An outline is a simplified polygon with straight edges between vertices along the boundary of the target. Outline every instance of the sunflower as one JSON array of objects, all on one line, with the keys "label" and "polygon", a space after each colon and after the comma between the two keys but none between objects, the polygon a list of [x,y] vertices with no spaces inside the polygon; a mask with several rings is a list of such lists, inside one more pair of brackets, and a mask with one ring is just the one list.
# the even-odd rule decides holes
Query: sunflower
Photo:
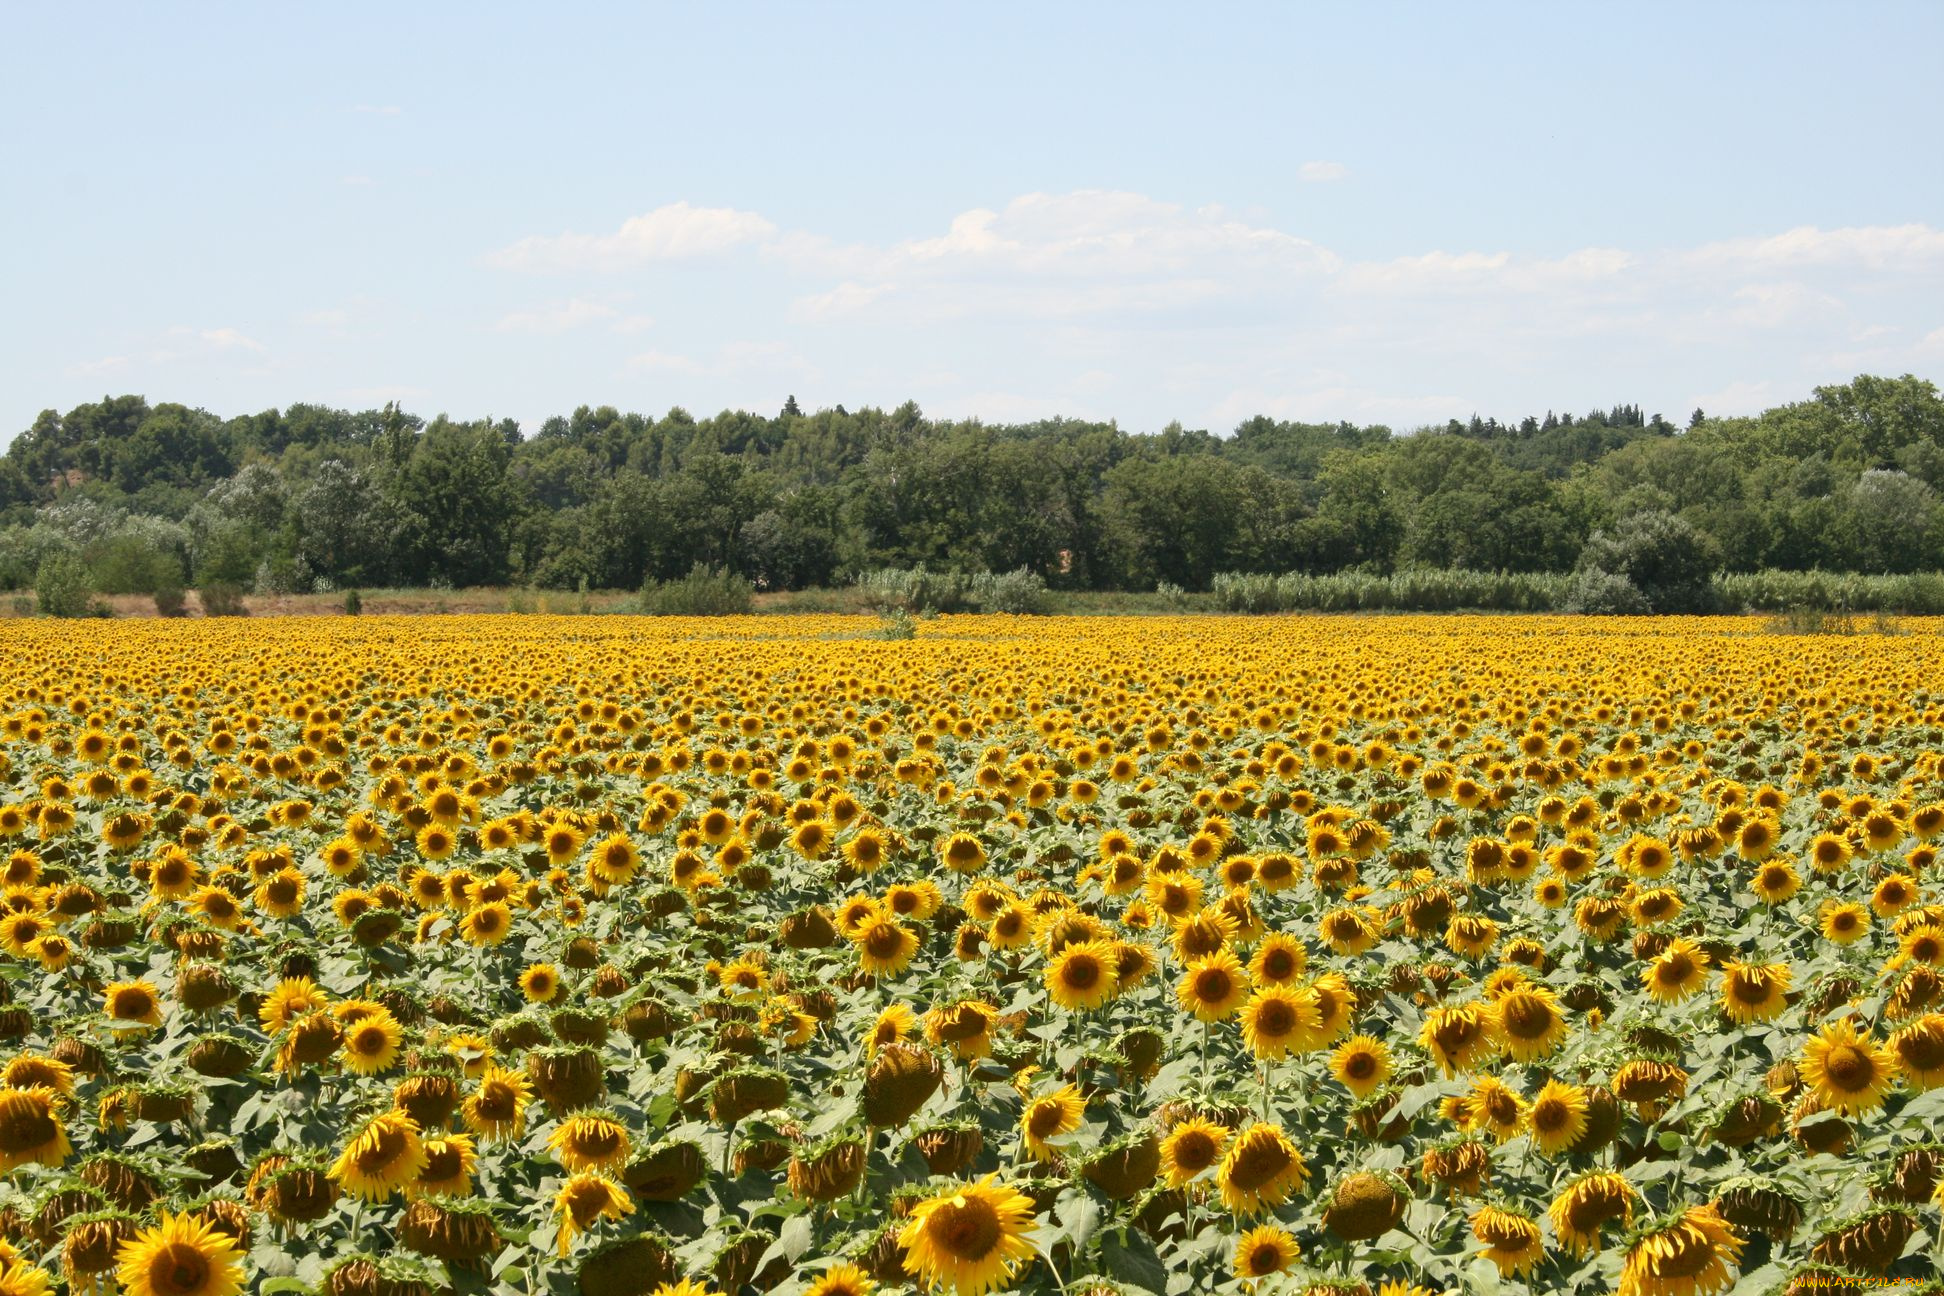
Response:
[{"label": "sunflower", "polygon": [[873,1056],[882,1048],[889,1044],[909,1039],[917,1032],[919,1025],[915,1012],[904,1002],[893,1002],[881,1011],[865,1041],[867,1053]]},{"label": "sunflower", "polygon": [[1357,1035],[1343,1041],[1331,1052],[1330,1073],[1359,1100],[1367,1098],[1389,1081],[1392,1071],[1389,1049],[1383,1042],[1369,1035]]},{"label": "sunflower", "polygon": [[1067,945],[1049,961],[1043,977],[1051,999],[1068,1012],[1090,1011],[1101,1007],[1113,997],[1117,987],[1119,960],[1113,944],[1103,940],[1086,940]]},{"label": "sunflower", "polygon": [[1565,1040],[1567,1027],[1553,991],[1542,986],[1522,986],[1500,997],[1495,1006],[1497,1035],[1504,1052],[1520,1063],[1532,1063],[1555,1051]]},{"label": "sunflower", "polygon": [[1544,1257],[1544,1248],[1538,1223],[1521,1214],[1495,1205],[1485,1205],[1469,1216],[1474,1237],[1487,1247],[1482,1254],[1496,1264],[1501,1277],[1512,1277],[1533,1271]]},{"label": "sunflower", "polygon": [[1169,1187],[1180,1189],[1219,1162],[1230,1136],[1228,1128],[1202,1118],[1192,1117],[1177,1124],[1161,1141],[1162,1172]]},{"label": "sunflower", "polygon": [[625,1127],[606,1113],[578,1113],[563,1120],[548,1138],[548,1145],[565,1168],[571,1172],[618,1170],[626,1162],[631,1150],[631,1139]]},{"label": "sunflower", "polygon": [[1182,1007],[1204,1022],[1220,1021],[1235,1014],[1248,994],[1248,974],[1233,952],[1225,946],[1214,953],[1190,963],[1177,987],[1177,997]]},{"label": "sunflower", "polygon": [[349,1140],[327,1174],[345,1192],[367,1201],[382,1201],[418,1179],[428,1160],[417,1123],[396,1109],[373,1117]]},{"label": "sunflower", "polygon": [[873,976],[896,976],[908,966],[917,951],[919,943],[916,933],[880,913],[866,920],[852,938],[863,972]]},{"label": "sunflower", "polygon": [[1259,1121],[1235,1136],[1225,1154],[1216,1178],[1224,1205],[1233,1213],[1244,1218],[1272,1209],[1286,1201],[1310,1174],[1304,1160],[1286,1134],[1277,1126]]},{"label": "sunflower", "polygon": [[1281,932],[1273,932],[1266,936],[1257,947],[1250,961],[1249,970],[1252,981],[1258,985],[1281,985],[1291,983],[1305,971],[1307,966],[1307,952],[1300,939]]},{"label": "sunflower", "polygon": [[468,1196],[472,1191],[471,1175],[477,1160],[475,1145],[472,1139],[464,1134],[445,1133],[423,1138],[422,1142],[426,1157],[425,1165],[414,1182],[405,1187],[407,1196]]},{"label": "sunflower", "polygon": [[487,1062],[476,1089],[461,1105],[461,1117],[468,1128],[483,1141],[488,1142],[518,1137],[525,1127],[525,1109],[532,1095],[529,1083],[522,1072]]},{"label": "sunflower", "polygon": [[1756,964],[1730,962],[1724,965],[1721,987],[1724,1013],[1732,1020],[1744,1025],[1759,1021],[1768,1021],[1780,1015],[1787,1008],[1786,995],[1792,979],[1792,972],[1786,964]]},{"label": "sunflower", "polygon": [[951,871],[963,874],[977,873],[985,864],[986,856],[984,846],[976,836],[966,832],[955,832],[943,840],[938,847],[938,858]]},{"label": "sunflower", "polygon": [[1321,1021],[1314,994],[1282,985],[1270,985],[1257,989],[1241,1012],[1242,1033],[1245,1044],[1257,1058],[1267,1061],[1278,1061],[1306,1047],[1308,1042],[1322,1036]]},{"label": "sunflower", "polygon": [[460,922],[460,934],[467,943],[479,947],[495,945],[508,938],[512,929],[512,913],[509,905],[502,901],[494,901],[478,905],[467,912]]},{"label": "sunflower", "polygon": [[1762,902],[1771,906],[1784,903],[1800,890],[1801,880],[1792,864],[1788,860],[1770,859],[1754,872],[1750,885]]},{"label": "sunflower", "polygon": [[1809,847],[1809,858],[1816,871],[1821,874],[1831,875],[1841,872],[1847,865],[1853,856],[1853,847],[1845,837],[1833,832],[1823,832],[1814,838]]},{"label": "sunflower", "polygon": [[346,1068],[356,1075],[369,1076],[380,1074],[395,1065],[398,1059],[404,1034],[403,1028],[390,1012],[381,1008],[360,1018],[345,1031],[342,1046]]},{"label": "sunflower", "polygon": [[1930,1013],[1891,1035],[1886,1044],[1903,1076],[1913,1088],[1921,1091],[1944,1086],[1944,1014]]},{"label": "sunflower", "polygon": [[1623,1230],[1631,1226],[1634,1205],[1639,1194],[1622,1175],[1609,1171],[1592,1171],[1579,1176],[1555,1197],[1548,1210],[1555,1234],[1562,1245],[1577,1257],[1599,1249],[1603,1246],[1602,1230],[1615,1223]]},{"label": "sunflower", "polygon": [[1264,1224],[1250,1230],[1237,1239],[1233,1261],[1233,1272],[1237,1278],[1248,1280],[1260,1279],[1284,1272],[1297,1262],[1299,1251],[1295,1239],[1288,1231],[1275,1224]]},{"label": "sunflower", "polygon": [[1727,1289],[1733,1281],[1726,1265],[1737,1262],[1744,1243],[1710,1205],[1690,1208],[1672,1222],[1644,1234],[1627,1250],[1617,1296],[1704,1296]]},{"label": "sunflower", "polygon": [[158,1027],[162,1024],[159,990],[145,979],[110,983],[103,991],[104,1009],[114,1027],[121,1028],[135,1028]]},{"label": "sunflower", "polygon": [[915,1204],[896,1238],[904,1253],[903,1268],[929,1291],[951,1290],[957,1296],[980,1296],[1008,1283],[1037,1250],[1025,1235],[1033,1224],[1035,1210],[1032,1199],[989,1175],[976,1183],[966,1184]]},{"label": "sunflower", "polygon": [[1649,995],[1658,1002],[1671,1004],[1681,1002],[1699,992],[1705,984],[1707,956],[1691,942],[1683,938],[1675,938],[1642,970],[1641,979]]},{"label": "sunflower", "polygon": [[1879,1107],[1896,1076],[1897,1062],[1893,1053],[1867,1037],[1858,1034],[1851,1020],[1845,1017],[1830,1023],[1805,1043],[1797,1069],[1804,1084],[1823,1106],[1847,1116],[1869,1111]]},{"label": "sunflower", "polygon": [[804,1291],[803,1296],[872,1296],[878,1285],[863,1268],[848,1262],[837,1262],[826,1270]]},{"label": "sunflower", "polygon": [[520,975],[519,986],[523,996],[530,1003],[551,1003],[560,993],[561,985],[558,970],[551,963],[539,963],[526,968]]},{"label": "sunflower", "polygon": [[71,1097],[74,1089],[73,1068],[67,1063],[55,1058],[27,1052],[16,1057],[0,1070],[0,1086],[10,1089],[46,1087],[62,1098]]},{"label": "sunflower", "polygon": [[58,1090],[50,1086],[38,1084],[27,1087],[0,1089],[0,1174],[30,1163],[52,1166],[60,1166],[72,1151],[60,1114]]},{"label": "sunflower", "polygon": [[141,1229],[115,1251],[116,1279],[127,1296],[236,1296],[243,1288],[245,1275],[244,1254],[234,1238],[193,1214],[162,1215],[154,1226]]},{"label": "sunflower", "polygon": [[1050,1141],[1080,1129],[1085,1110],[1085,1099],[1076,1087],[1069,1085],[1054,1092],[1029,1101],[1023,1111],[1020,1125],[1024,1146],[1033,1159],[1040,1162],[1052,1162],[1058,1159],[1058,1152]]},{"label": "sunflower", "polygon": [[1535,1145],[1547,1155],[1558,1155],[1572,1149],[1587,1132],[1589,1101],[1586,1091],[1578,1086],[1554,1079],[1546,1082],[1532,1101],[1527,1119]]},{"label": "sunflower", "polygon": [[1502,1144],[1518,1136],[1525,1128],[1527,1113],[1525,1101],[1518,1093],[1493,1076],[1481,1076],[1474,1083],[1472,1091],[1462,1099],[1466,1129],[1489,1134]]},{"label": "sunflower", "polygon": [[557,1255],[564,1257],[569,1254],[574,1236],[588,1230],[602,1218],[617,1221],[634,1212],[634,1204],[626,1189],[614,1180],[594,1171],[573,1174],[559,1189],[554,1202],[558,1225]]},{"label": "sunflower", "polygon": [[1437,1060],[1446,1077],[1471,1069],[1496,1048],[1497,1016],[1493,1006],[1475,1001],[1463,1004],[1439,1006],[1427,1013],[1419,1037],[1419,1043]]},{"label": "sunflower", "polygon": [[1868,912],[1863,906],[1853,903],[1833,903],[1825,906],[1820,915],[1820,929],[1824,937],[1838,944],[1851,944],[1869,933],[1870,919]]}]

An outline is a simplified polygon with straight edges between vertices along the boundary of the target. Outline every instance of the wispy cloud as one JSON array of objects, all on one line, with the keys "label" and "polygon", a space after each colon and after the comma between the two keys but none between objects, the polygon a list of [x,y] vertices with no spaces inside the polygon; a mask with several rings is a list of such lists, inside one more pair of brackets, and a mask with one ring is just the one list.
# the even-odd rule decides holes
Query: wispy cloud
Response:
[{"label": "wispy cloud", "polygon": [[614,233],[599,235],[576,233],[527,237],[488,255],[487,262],[498,268],[529,271],[618,270],[651,262],[709,255],[768,238],[776,232],[776,226],[758,214],[734,209],[697,207],[679,201],[626,220]]},{"label": "wispy cloud", "polygon": [[1298,169],[1298,179],[1306,183],[1326,183],[1344,180],[1349,174],[1348,168],[1340,162],[1319,160],[1305,162]]}]

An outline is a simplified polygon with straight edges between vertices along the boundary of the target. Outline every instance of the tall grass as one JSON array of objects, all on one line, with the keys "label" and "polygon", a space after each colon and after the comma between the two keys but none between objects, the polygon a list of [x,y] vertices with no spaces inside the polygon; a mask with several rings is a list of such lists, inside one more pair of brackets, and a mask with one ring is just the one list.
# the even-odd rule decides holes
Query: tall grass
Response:
[{"label": "tall grass", "polygon": [[[1575,581],[1571,573],[1504,573],[1409,568],[1388,574],[1346,572],[1327,575],[1223,573],[1213,579],[1213,602],[1221,611],[1256,614],[1296,611],[1458,611],[1557,612],[1565,609]],[[1773,571],[1725,573],[1713,577],[1715,603],[1725,611],[1774,613],[1800,609],[1846,612],[1944,615],[1944,573],[1878,574]]]}]

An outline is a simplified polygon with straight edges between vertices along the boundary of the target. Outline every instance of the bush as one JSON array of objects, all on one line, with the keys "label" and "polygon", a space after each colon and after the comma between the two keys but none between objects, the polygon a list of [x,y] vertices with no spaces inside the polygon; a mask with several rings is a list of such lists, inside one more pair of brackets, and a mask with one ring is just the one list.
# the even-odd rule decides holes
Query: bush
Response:
[{"label": "bush", "polygon": [[348,616],[359,616],[362,611],[362,599],[359,590],[352,588],[345,592],[343,600],[343,613]]},{"label": "bush", "polygon": [[205,617],[249,615],[241,586],[228,582],[208,582],[199,590],[199,597]]},{"label": "bush", "polygon": [[713,568],[699,562],[680,581],[658,582],[651,581],[642,588],[639,610],[646,615],[681,616],[722,616],[748,614],[753,608],[754,587],[748,580],[724,569]]},{"label": "bush", "polygon": [[966,610],[971,604],[972,578],[962,572],[932,572],[921,564],[908,569],[888,568],[864,572],[856,578],[855,586],[863,595],[867,606],[876,611],[900,610],[912,614],[956,612]]},{"label": "bush", "polygon": [[92,609],[91,601],[94,592],[89,573],[84,563],[72,553],[56,553],[45,559],[39,566],[35,579],[35,588],[38,610],[44,616],[68,618],[88,615]]},{"label": "bush", "polygon": [[879,614],[879,627],[875,637],[886,641],[906,641],[915,639],[917,635],[916,625],[910,614],[899,608]]},{"label": "bush", "polygon": [[1711,610],[1716,604],[1711,578],[1719,562],[1719,552],[1713,541],[1678,515],[1651,509],[1624,518],[1610,530],[1595,531],[1582,550],[1579,563],[1580,572],[1602,572],[1626,578],[1644,598],[1653,613],[1693,613]]},{"label": "bush", "polygon": [[972,601],[981,612],[1036,615],[1044,612],[1048,597],[1048,591],[1044,578],[1032,570],[1023,567],[1004,574],[978,573],[972,580],[970,595]]},{"label": "bush", "polygon": [[1592,615],[1643,615],[1651,610],[1647,597],[1625,576],[1602,570],[1590,568],[1579,573],[1561,609],[1568,613]]},{"label": "bush", "polygon": [[186,594],[178,583],[156,588],[153,594],[154,605],[159,616],[172,618],[184,616],[186,612]]}]

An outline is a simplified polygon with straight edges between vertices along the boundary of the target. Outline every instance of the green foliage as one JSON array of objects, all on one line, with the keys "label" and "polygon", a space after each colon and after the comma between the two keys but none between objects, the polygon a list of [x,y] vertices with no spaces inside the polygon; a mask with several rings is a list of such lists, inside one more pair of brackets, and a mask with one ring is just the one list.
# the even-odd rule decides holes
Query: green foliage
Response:
[{"label": "green foliage", "polygon": [[[1623,579],[1645,600],[1646,610],[1656,613],[1708,611],[1716,604],[1710,579],[1719,562],[1719,550],[1712,540],[1678,516],[1659,509],[1631,514],[1611,528],[1594,532],[1582,550],[1579,562],[1580,574],[1598,573]],[[1628,601],[1616,583],[1593,580],[1585,587],[1588,592],[1605,589],[1608,597]]]},{"label": "green foliage", "polygon": [[205,617],[247,616],[248,612],[244,599],[243,586],[234,583],[217,581],[204,584],[199,590],[199,598]]},{"label": "green foliage", "polygon": [[1628,576],[1589,566],[1580,571],[1573,581],[1559,610],[1574,614],[1597,615],[1643,615],[1652,610],[1649,600]]},{"label": "green foliage", "polygon": [[346,591],[343,598],[342,606],[344,614],[348,616],[359,616],[362,611],[362,598],[359,589],[353,588]]},{"label": "green foliage", "polygon": [[170,618],[186,616],[186,592],[178,583],[155,589],[152,596],[157,613],[160,617]]},{"label": "green foliage", "polygon": [[38,610],[42,616],[70,618],[88,615],[92,611],[94,589],[88,569],[77,555],[70,552],[53,554],[42,562],[36,574],[34,585]]},{"label": "green foliage", "polygon": [[1467,571],[1413,568],[1392,573],[1348,572],[1325,576],[1223,573],[1214,578],[1214,604],[1221,611],[1261,614],[1294,611],[1554,611],[1563,604],[1571,580],[1559,574]]},{"label": "green foliage", "polygon": [[104,592],[148,593],[168,585],[225,582],[279,591],[504,584],[571,591],[628,589],[681,581],[697,563],[739,576],[765,592],[830,587],[888,569],[937,573],[917,594],[888,588],[882,597],[911,609],[1046,605],[1025,586],[995,586],[982,601],[962,573],[1035,573],[1051,594],[1170,587],[1207,592],[1218,573],[1358,575],[1352,585],[1298,596],[1393,602],[1367,581],[1418,569],[1558,575],[1586,566],[1627,578],[1655,607],[1691,606],[1703,585],[1646,570],[1692,550],[1723,572],[1852,571],[1873,575],[1944,570],[1944,398],[1923,379],[1862,376],[1748,419],[1693,418],[1684,431],[1629,404],[1507,422],[1475,417],[1398,434],[1388,427],[1246,419],[1227,436],[1173,425],[1150,434],[1066,418],[1011,426],[929,419],[915,406],[693,417],[678,407],[659,417],[585,405],[526,436],[510,420],[422,420],[396,407],[350,412],[305,405],[230,418],[126,395],[40,415],[0,456],[0,589],[25,588],[54,549],[81,551]]},{"label": "green foliage", "polygon": [[879,613],[879,628],[875,637],[887,641],[907,641],[915,639],[917,635],[916,625],[911,615],[903,609],[893,609]]},{"label": "green foliage", "polygon": [[640,609],[644,615],[671,616],[722,616],[748,614],[753,608],[754,588],[748,580],[725,570],[697,563],[683,579],[672,581],[647,583],[641,592]]}]

